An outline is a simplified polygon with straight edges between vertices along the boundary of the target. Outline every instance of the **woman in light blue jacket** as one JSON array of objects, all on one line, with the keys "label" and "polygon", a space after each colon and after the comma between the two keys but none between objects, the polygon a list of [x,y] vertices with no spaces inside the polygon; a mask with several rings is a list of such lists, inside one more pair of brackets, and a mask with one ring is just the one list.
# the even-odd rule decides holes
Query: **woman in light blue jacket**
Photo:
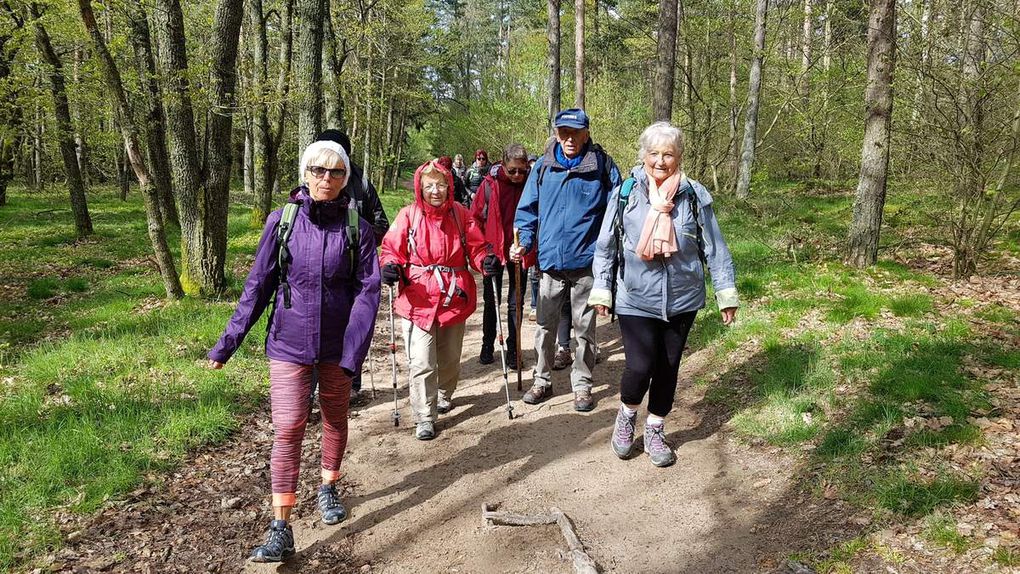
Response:
[{"label": "woman in light blue jacket", "polygon": [[712,208],[712,197],[702,184],[688,179],[681,169],[684,139],[680,130],[666,122],[658,122],[646,128],[639,138],[641,164],[632,169],[631,177],[612,192],[597,243],[593,267],[594,285],[588,302],[604,317],[612,307],[619,317],[626,359],[621,385],[621,403],[611,441],[612,449],[621,458],[628,458],[633,450],[637,411],[647,393],[649,414],[644,429],[644,448],[655,466],[670,466],[676,457],[665,440],[664,417],[670,412],[676,392],[679,365],[688,334],[698,310],[705,306],[705,266],[710,270],[723,323],[730,326],[735,319],[738,304],[733,263]]}]

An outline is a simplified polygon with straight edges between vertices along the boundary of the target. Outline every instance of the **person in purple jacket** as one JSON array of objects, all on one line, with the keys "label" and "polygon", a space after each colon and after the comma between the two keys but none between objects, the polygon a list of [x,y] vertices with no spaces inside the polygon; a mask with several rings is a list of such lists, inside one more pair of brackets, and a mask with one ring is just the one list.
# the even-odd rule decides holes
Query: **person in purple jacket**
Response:
[{"label": "person in purple jacket", "polygon": [[341,145],[330,141],[316,141],[303,151],[300,167],[302,185],[291,200],[299,205],[290,236],[281,247],[278,232],[284,210],[274,211],[267,220],[257,251],[255,262],[247,278],[238,306],[219,340],[208,354],[211,368],[222,369],[267,307],[272,303],[265,348],[269,363],[271,409],[274,434],[271,458],[272,501],[274,513],[265,544],[253,549],[252,562],[277,562],[294,553],[294,536],[288,522],[296,497],[301,447],[309,412],[313,376],[317,376],[322,417],[321,483],[316,502],[325,524],[337,524],[348,516],[335,487],[348,436],[348,408],[353,374],[360,369],[370,346],[380,299],[380,271],[372,227],[360,218],[357,246],[348,227],[348,195],[343,191],[349,178],[350,162]]}]

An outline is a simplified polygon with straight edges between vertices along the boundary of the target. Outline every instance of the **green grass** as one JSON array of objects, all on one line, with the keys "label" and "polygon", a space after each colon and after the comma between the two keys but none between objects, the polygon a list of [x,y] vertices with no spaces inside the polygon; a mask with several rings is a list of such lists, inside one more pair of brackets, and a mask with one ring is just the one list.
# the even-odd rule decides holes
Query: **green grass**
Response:
[{"label": "green grass", "polygon": [[932,480],[927,480],[900,473],[894,473],[879,482],[877,492],[877,500],[880,507],[911,517],[921,517],[942,506],[962,502],[972,502],[977,499],[979,492],[979,482],[972,479],[953,476],[942,476]]},{"label": "green grass", "polygon": [[1020,547],[1000,546],[993,553],[992,558],[994,562],[1000,565],[1008,567],[1016,567],[1020,566]]},{"label": "green grass", "polygon": [[924,518],[924,525],[923,536],[934,543],[952,550],[957,554],[961,553],[970,548],[971,544],[969,540],[958,532],[954,518],[949,514],[940,512],[936,512]]}]

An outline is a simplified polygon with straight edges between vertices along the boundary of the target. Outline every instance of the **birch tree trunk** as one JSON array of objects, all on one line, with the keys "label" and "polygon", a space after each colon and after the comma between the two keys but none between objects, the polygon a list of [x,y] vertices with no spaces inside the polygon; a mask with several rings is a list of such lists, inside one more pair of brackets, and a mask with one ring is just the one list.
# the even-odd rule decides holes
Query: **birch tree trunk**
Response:
[{"label": "birch tree trunk", "polygon": [[40,20],[41,12],[36,4],[31,3],[30,12],[34,22],[35,43],[44,60],[49,67],[48,73],[51,93],[54,101],[54,110],[56,119],[58,146],[61,154],[75,225],[76,234],[79,239],[93,234],[93,226],[88,208],[84,183],[80,170],[73,135],[73,130],[62,62],[54,49],[48,33]]},{"label": "birch tree trunk", "polygon": [[551,133],[554,119],[560,108],[560,17],[560,0],[547,0],[547,32],[548,54],[547,60],[549,93],[548,112],[549,127]]},{"label": "birch tree trunk", "polygon": [[886,191],[893,98],[892,84],[895,60],[896,38],[896,9],[895,0],[872,0],[870,8],[868,43],[868,80],[865,95],[866,114],[860,177],[853,208],[853,218],[849,230],[847,263],[859,268],[873,265],[876,260]]},{"label": "birch tree trunk", "polygon": [[108,89],[114,102],[125,147],[130,164],[138,180],[145,207],[148,231],[158,269],[168,298],[181,298],[184,294],[178,279],[172,256],[167,244],[158,194],[152,182],[140,148],[138,130],[131,112],[119,72],[96,23],[90,0],[79,0],[79,11],[93,44],[93,50],[97,58]]},{"label": "birch tree trunk", "polygon": [[805,103],[808,101],[810,92],[810,81],[809,74],[811,65],[812,51],[813,22],[812,13],[813,8],[812,4],[812,0],[804,0],[804,12],[802,28],[801,49],[802,60],[801,62],[800,93]]},{"label": "birch tree trunk", "polygon": [[671,121],[672,115],[674,86],[675,80],[677,33],[677,0],[664,0],[659,3],[659,15],[656,62],[654,81],[652,92],[653,104],[653,121]]},{"label": "birch tree trunk", "polygon": [[755,153],[759,107],[759,100],[761,88],[762,68],[765,46],[768,0],[756,0],[755,31],[755,41],[754,52],[749,77],[749,87],[741,156],[736,191],[737,197],[744,200],[749,196],[750,180],[753,167]]}]

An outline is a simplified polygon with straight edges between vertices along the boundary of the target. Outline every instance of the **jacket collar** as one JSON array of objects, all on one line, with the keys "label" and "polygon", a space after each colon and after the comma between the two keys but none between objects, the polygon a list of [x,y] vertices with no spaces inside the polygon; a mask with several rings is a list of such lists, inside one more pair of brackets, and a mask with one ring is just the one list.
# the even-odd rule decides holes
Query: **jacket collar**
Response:
[{"label": "jacket collar", "polygon": [[[583,173],[595,171],[599,169],[596,151],[596,147],[593,141],[589,140],[584,151],[581,162],[569,171]],[[543,157],[543,165],[551,167],[555,166],[561,170],[567,169],[556,159],[555,149],[559,144],[555,138],[551,138],[549,143],[546,147]]]}]

